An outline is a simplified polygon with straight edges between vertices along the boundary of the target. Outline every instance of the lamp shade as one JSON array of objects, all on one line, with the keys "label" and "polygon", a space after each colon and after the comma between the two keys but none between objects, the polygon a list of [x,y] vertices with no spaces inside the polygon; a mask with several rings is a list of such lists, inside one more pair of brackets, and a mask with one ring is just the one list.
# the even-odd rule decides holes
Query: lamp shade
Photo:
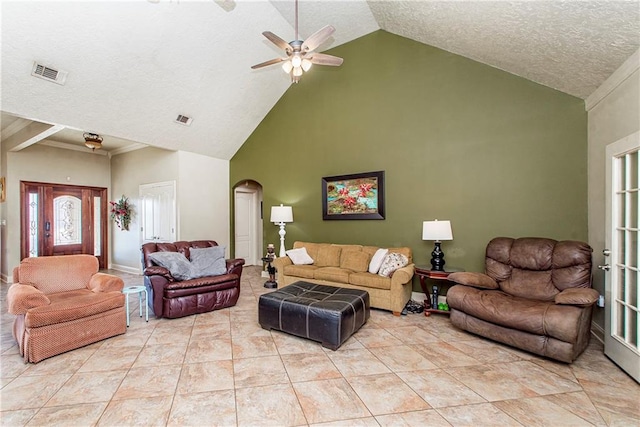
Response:
[{"label": "lamp shade", "polygon": [[453,240],[451,225],[449,220],[440,221],[436,220],[432,221],[423,221],[423,228],[422,239],[425,240],[439,241],[446,240]]},{"label": "lamp shade", "polygon": [[271,213],[270,222],[275,223],[284,223],[293,222],[293,215],[291,206],[283,206],[282,204],[279,206],[273,206],[271,209]]}]

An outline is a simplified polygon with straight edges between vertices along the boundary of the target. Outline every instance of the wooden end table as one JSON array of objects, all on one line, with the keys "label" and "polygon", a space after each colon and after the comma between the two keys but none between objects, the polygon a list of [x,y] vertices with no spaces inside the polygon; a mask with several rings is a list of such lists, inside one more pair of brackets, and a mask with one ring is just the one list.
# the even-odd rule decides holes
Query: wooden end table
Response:
[{"label": "wooden end table", "polygon": [[420,284],[422,289],[426,296],[424,314],[428,317],[432,313],[437,313],[449,315],[451,311],[436,309],[432,308],[432,303],[431,294],[427,288],[426,279],[432,280],[448,282],[448,275],[454,272],[465,271],[457,268],[450,268],[446,271],[441,271],[431,270],[430,267],[424,266],[415,266],[415,274],[419,276]]}]

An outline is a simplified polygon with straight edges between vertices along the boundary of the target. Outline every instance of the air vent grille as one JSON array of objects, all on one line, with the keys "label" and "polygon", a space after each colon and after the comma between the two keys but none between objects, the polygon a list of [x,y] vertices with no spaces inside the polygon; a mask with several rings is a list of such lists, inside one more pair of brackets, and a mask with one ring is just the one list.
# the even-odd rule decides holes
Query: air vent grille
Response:
[{"label": "air vent grille", "polygon": [[34,62],[31,75],[40,78],[62,85],[64,84],[68,73],[64,71],[57,70],[49,66],[48,66]]},{"label": "air vent grille", "polygon": [[188,126],[191,124],[193,119],[190,117],[183,115],[179,114],[175,120],[175,122],[176,122],[183,125]]}]

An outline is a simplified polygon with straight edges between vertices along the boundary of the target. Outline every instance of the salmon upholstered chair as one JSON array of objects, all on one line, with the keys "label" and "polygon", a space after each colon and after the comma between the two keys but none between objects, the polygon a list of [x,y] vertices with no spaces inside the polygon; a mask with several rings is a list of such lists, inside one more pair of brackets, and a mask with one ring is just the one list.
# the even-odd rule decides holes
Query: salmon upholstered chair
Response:
[{"label": "salmon upholstered chair", "polygon": [[98,259],[90,255],[69,255],[26,258],[14,269],[13,278],[14,282],[8,290],[8,311],[16,316],[13,327],[13,335],[26,362],[36,363],[44,359],[126,332],[126,318],[124,306],[123,280],[113,275],[98,273]]}]

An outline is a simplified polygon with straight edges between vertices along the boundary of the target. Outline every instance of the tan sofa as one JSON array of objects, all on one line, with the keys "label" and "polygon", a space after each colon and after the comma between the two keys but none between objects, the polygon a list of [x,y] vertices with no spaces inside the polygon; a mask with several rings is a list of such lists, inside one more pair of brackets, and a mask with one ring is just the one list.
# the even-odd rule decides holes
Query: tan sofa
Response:
[{"label": "tan sofa", "polygon": [[394,315],[399,315],[411,297],[414,268],[411,249],[407,247],[389,248],[389,252],[401,253],[407,257],[410,264],[395,271],[390,278],[368,272],[369,262],[379,248],[372,246],[301,242],[294,242],[294,249],[305,247],[309,255],[315,262],[311,265],[294,265],[289,257],[280,257],[273,260],[277,271],[278,288],[283,287],[298,281],[364,290],[369,293],[371,307],[392,311]]}]

